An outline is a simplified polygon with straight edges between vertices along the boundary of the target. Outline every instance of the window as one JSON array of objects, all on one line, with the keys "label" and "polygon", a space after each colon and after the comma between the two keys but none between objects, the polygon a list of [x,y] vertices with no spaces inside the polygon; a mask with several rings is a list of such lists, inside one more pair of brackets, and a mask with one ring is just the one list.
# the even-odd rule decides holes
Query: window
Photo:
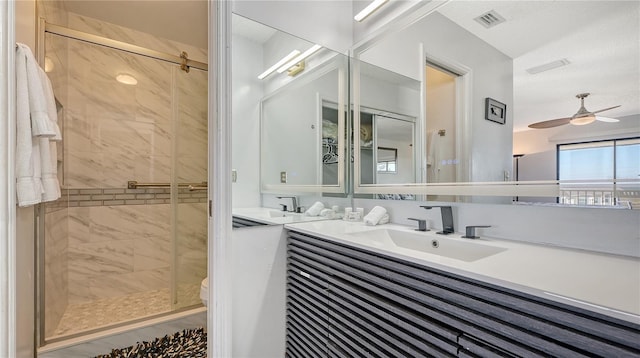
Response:
[{"label": "window", "polygon": [[615,175],[616,179],[640,179],[640,138],[633,139],[629,139],[616,141],[615,149],[616,151],[615,158],[616,156],[616,171]]},{"label": "window", "polygon": [[582,181],[582,183],[562,183],[560,187],[561,191],[561,196],[559,200],[561,203],[579,205],[615,205],[622,200],[630,203],[638,198],[640,191],[638,180],[640,176],[640,138],[629,138],[601,141],[558,145],[557,157],[558,163],[558,179],[562,181]]},{"label": "window", "polygon": [[397,173],[397,148],[393,148],[377,147],[377,173]]}]

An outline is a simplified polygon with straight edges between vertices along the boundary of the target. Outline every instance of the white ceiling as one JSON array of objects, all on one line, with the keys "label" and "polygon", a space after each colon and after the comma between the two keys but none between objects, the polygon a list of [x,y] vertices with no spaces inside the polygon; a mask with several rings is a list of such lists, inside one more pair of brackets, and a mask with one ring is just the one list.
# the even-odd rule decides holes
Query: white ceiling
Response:
[{"label": "white ceiling", "polygon": [[[528,124],[540,121],[571,116],[579,109],[579,100],[574,97],[577,93],[590,92],[591,96],[585,100],[585,107],[591,111],[617,105],[622,107],[601,114],[612,118],[640,113],[640,1],[458,1],[454,0],[439,10],[443,14],[459,25],[514,59],[514,130],[524,130]],[[487,29],[472,19],[494,9],[508,21],[491,28]],[[526,69],[564,58],[570,61],[569,65],[533,75],[526,72]]]}]

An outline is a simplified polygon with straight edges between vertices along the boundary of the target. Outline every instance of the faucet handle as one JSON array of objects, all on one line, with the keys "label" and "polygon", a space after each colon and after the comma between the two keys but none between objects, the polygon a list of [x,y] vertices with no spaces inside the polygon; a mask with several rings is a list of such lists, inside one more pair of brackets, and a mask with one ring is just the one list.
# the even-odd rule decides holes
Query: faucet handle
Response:
[{"label": "faucet handle", "polygon": [[472,225],[470,226],[466,226],[466,228],[465,235],[461,237],[463,238],[476,239],[480,237],[478,236],[476,236],[475,229],[478,228],[488,228],[492,226],[488,225]]},{"label": "faucet handle", "polygon": [[409,220],[413,220],[418,222],[418,228],[414,230],[419,231],[429,231],[428,227],[427,229],[426,221],[425,219],[411,218],[406,218]]},{"label": "faucet handle", "polygon": [[283,204],[278,204],[282,207],[282,211],[287,211],[287,205]]}]

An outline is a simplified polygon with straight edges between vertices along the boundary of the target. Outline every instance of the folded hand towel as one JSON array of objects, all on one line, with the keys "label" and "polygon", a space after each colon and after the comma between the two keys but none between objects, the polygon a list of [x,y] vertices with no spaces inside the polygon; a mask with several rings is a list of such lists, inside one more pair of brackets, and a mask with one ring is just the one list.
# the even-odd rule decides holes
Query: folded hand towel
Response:
[{"label": "folded hand towel", "polygon": [[310,216],[318,216],[323,209],[325,208],[323,203],[319,202],[315,202],[310,208],[309,207],[305,213],[305,215]]},{"label": "folded hand towel", "polygon": [[335,212],[334,210],[325,208],[321,210],[319,216],[324,217],[331,219],[333,219],[334,218],[336,213]]},{"label": "folded hand towel", "polygon": [[381,225],[389,223],[390,218],[388,213],[384,213],[386,214],[382,216],[382,218],[378,221],[377,225]]},{"label": "folded hand towel", "polygon": [[387,213],[386,209],[380,206],[375,206],[364,218],[364,223],[367,225],[373,226],[379,224],[379,223],[383,217]]}]

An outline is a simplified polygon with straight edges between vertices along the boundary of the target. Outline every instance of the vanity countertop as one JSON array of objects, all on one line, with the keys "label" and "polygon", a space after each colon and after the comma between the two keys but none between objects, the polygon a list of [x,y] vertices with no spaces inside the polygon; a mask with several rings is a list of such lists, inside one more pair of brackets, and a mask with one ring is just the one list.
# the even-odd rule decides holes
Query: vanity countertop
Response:
[{"label": "vanity countertop", "polygon": [[[360,222],[335,221],[328,221],[287,224],[285,228],[399,258],[408,261],[440,269],[533,294],[545,298],[595,311],[635,323],[640,324],[640,259],[629,257],[489,238],[482,238],[473,240],[461,238],[461,234],[439,235],[434,231],[418,232],[412,227],[391,224],[376,226],[367,226]],[[442,247],[453,247],[450,251],[464,249],[464,245],[480,247],[492,254],[482,258],[466,261],[397,246],[390,237],[377,230],[386,230],[403,235],[423,235],[426,243],[438,240]]]},{"label": "vanity countertop", "polygon": [[314,216],[316,217],[308,216],[302,213],[296,213],[278,210],[280,209],[262,207],[256,207],[252,208],[232,208],[232,215],[238,217],[263,223],[270,225],[279,225],[292,223],[311,222],[315,221],[328,220],[326,217]]}]

